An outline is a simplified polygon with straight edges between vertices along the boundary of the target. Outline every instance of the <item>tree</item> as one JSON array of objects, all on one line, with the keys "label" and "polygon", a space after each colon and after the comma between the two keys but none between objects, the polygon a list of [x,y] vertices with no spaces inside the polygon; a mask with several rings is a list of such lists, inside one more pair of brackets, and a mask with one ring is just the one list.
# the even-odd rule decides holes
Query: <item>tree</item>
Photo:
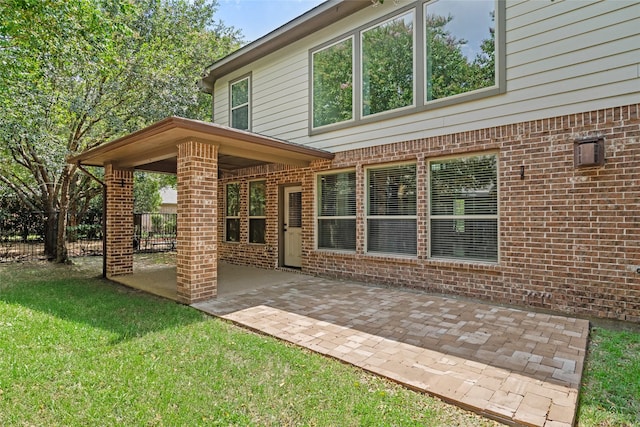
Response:
[{"label": "tree", "polygon": [[426,65],[427,71],[427,100],[435,100],[478,89],[495,85],[495,40],[493,27],[488,29],[489,38],[483,40],[480,47],[482,52],[477,54],[473,61],[468,60],[462,52],[462,47],[468,42],[452,34],[446,25],[456,18],[451,15],[445,16],[428,14],[425,25],[427,45],[426,51],[427,57]]},{"label": "tree", "polygon": [[4,0],[0,5],[0,100],[2,106],[0,128],[0,181],[12,190],[24,207],[47,213],[45,252],[49,258],[62,262],[66,261],[65,230],[70,201],[84,203],[100,190],[77,172],[77,166],[66,164],[66,157],[96,146],[171,115],[200,119],[208,119],[210,99],[198,91],[195,84],[200,72],[208,63],[229,53],[240,46],[239,32],[214,21],[216,0],[139,0],[133,1],[85,0]]}]

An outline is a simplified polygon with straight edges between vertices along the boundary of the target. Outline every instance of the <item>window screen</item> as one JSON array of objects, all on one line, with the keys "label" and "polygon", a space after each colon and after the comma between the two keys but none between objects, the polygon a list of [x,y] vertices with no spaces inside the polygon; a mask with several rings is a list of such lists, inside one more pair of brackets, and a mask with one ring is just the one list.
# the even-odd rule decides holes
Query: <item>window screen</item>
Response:
[{"label": "window screen", "polygon": [[318,175],[318,248],[325,249],[356,250],[356,175],[354,170],[340,173]]},{"label": "window screen", "polygon": [[410,164],[367,170],[368,193],[367,216],[367,252],[374,252],[411,255],[417,255],[416,210],[416,164]]},{"label": "window screen", "polygon": [[430,162],[430,211],[431,257],[486,261],[495,262],[498,256],[497,231],[498,212],[497,155],[482,155]]}]

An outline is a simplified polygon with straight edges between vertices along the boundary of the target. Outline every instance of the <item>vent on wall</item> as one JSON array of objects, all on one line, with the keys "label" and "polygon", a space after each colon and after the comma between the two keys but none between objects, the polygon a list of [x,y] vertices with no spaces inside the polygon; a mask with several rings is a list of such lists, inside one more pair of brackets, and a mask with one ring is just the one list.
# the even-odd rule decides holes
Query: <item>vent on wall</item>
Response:
[{"label": "vent on wall", "polygon": [[583,167],[603,166],[605,162],[605,153],[604,138],[600,137],[591,137],[589,138],[579,139],[574,142],[574,167],[578,168]]}]

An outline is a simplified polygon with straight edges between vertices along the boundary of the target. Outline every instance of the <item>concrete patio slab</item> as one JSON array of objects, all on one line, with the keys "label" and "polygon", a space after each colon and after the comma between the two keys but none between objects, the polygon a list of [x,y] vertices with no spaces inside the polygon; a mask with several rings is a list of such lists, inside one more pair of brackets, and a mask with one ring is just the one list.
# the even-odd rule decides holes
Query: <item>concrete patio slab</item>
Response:
[{"label": "concrete patio slab", "polygon": [[542,426],[573,426],[575,419],[576,407],[589,330],[589,321],[555,315],[530,312],[458,299],[435,296],[403,289],[393,289],[298,275],[293,280],[242,292],[220,296],[216,299],[194,304],[195,308],[357,366],[496,420],[513,425]]},{"label": "concrete patio slab", "polygon": [[[225,296],[262,287],[266,287],[298,280],[302,276],[297,271],[268,270],[247,266],[243,266],[220,262],[218,266],[218,297]],[[172,300],[177,300],[176,266],[163,264],[152,266],[137,267],[134,263],[134,274],[118,276],[110,278],[114,282]]]}]

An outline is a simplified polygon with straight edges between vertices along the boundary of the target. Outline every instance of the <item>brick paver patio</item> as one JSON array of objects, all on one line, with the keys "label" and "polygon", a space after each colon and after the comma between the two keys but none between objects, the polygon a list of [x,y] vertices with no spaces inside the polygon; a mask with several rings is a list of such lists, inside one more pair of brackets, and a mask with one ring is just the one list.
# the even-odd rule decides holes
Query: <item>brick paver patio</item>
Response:
[{"label": "brick paver patio", "polygon": [[555,315],[536,313],[398,289],[385,288],[300,275],[293,281],[222,297],[192,305],[197,309],[344,361],[491,418],[510,424],[556,427],[573,425],[589,330],[588,321]]}]

